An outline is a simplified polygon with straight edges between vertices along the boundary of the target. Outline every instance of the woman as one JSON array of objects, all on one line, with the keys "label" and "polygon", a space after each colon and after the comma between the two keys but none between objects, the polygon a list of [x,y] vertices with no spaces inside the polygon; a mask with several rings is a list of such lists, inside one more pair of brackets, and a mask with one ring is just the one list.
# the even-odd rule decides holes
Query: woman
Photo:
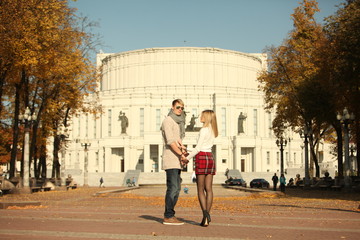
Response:
[{"label": "woman", "polygon": [[215,163],[212,153],[212,148],[214,140],[218,135],[217,121],[214,111],[210,110],[204,110],[201,115],[200,120],[203,124],[198,137],[197,145],[186,158],[188,160],[195,156],[195,170],[197,182],[198,198],[201,208],[203,212],[203,217],[202,221],[200,225],[205,227],[208,226],[211,221],[210,214],[213,198],[212,184],[213,182],[213,176],[216,172]]}]

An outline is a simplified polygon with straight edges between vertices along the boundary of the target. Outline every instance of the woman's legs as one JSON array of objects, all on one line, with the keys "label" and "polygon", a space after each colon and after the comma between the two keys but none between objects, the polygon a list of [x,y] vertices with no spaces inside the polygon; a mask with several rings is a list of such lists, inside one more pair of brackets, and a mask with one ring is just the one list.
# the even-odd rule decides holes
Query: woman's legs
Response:
[{"label": "woman's legs", "polygon": [[206,200],[206,208],[207,212],[210,212],[212,206],[213,198],[213,192],[212,187],[213,179],[213,175],[209,174],[205,176],[205,182]]},{"label": "woman's legs", "polygon": [[212,189],[213,175],[208,174],[206,175],[197,175],[197,181],[198,199],[204,216],[202,221],[201,224],[203,226],[207,226],[211,220],[209,212],[210,212],[213,200],[213,193]]},{"label": "woman's legs", "polygon": [[209,174],[205,175],[197,175],[197,182],[198,198],[201,208],[203,211],[205,210],[209,212],[210,212],[213,200],[213,194],[212,187],[213,179],[213,175]]},{"label": "woman's legs", "polygon": [[197,188],[198,198],[200,205],[200,206],[203,211],[207,209],[207,202],[205,192],[205,175],[197,175]]}]

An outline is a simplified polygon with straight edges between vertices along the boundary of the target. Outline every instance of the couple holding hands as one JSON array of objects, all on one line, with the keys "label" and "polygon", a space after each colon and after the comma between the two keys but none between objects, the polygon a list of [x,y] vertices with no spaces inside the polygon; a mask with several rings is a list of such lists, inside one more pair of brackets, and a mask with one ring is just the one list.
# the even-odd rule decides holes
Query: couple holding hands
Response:
[{"label": "couple holding hands", "polygon": [[166,181],[167,189],[165,199],[165,208],[163,225],[181,225],[185,223],[175,217],[175,208],[181,189],[181,169],[194,157],[196,179],[197,187],[198,199],[203,213],[203,217],[200,225],[206,227],[211,221],[210,212],[213,199],[212,182],[213,184],[213,176],[216,172],[215,163],[212,153],[212,148],[214,140],[218,135],[217,122],[215,113],[211,110],[204,110],[201,114],[200,120],[203,125],[200,130],[196,147],[188,153],[186,147],[181,143],[185,135],[185,121],[184,104],[181,99],[175,99],[172,103],[172,108],[168,115],[164,120],[161,127],[164,145],[162,169],[166,171]]}]

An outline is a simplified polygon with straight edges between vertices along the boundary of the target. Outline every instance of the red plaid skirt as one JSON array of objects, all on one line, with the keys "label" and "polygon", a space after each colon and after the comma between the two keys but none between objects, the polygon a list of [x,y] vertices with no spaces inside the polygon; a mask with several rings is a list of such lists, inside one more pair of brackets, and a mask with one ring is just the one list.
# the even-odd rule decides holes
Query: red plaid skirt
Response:
[{"label": "red plaid skirt", "polygon": [[214,162],[213,156],[211,152],[200,152],[196,155],[195,160],[195,172],[198,176],[198,174],[204,175],[208,174],[215,175],[216,171],[215,160]]}]

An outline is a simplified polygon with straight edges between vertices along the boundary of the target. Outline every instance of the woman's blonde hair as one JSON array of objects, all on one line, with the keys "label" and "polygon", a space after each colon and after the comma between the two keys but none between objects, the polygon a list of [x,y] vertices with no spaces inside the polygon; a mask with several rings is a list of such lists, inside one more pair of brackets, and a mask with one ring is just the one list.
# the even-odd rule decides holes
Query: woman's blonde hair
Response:
[{"label": "woman's blonde hair", "polygon": [[216,116],[215,112],[212,110],[204,110],[202,113],[202,115],[204,119],[204,123],[203,127],[209,127],[210,124],[211,126],[211,127],[213,131],[215,137],[219,136],[218,135],[217,119]]}]

